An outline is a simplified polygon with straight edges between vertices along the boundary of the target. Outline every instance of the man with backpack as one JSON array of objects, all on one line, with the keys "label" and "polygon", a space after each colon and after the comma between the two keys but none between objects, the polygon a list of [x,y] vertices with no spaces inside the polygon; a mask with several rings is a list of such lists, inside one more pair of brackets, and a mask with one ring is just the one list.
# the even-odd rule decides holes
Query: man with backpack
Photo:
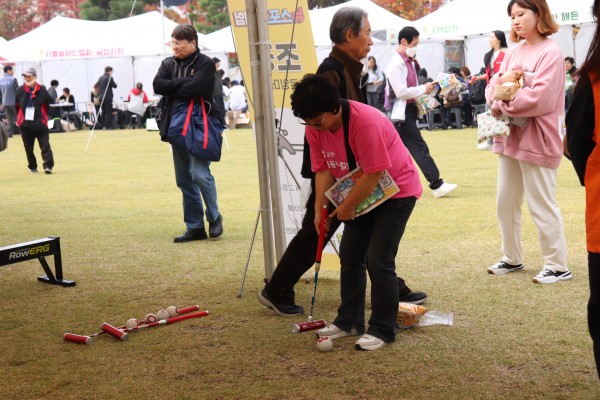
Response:
[{"label": "man with backpack", "polygon": [[[367,57],[372,43],[370,35],[371,30],[366,11],[356,7],[343,7],[335,13],[330,26],[330,37],[334,45],[330,54],[319,66],[317,74],[325,76],[338,87],[341,98],[359,101],[366,104],[366,86],[368,75],[362,75],[363,65],[361,60]],[[302,227],[289,244],[270,280],[258,296],[259,301],[280,316],[292,316],[304,314],[304,308],[295,304],[294,287],[301,277],[313,265],[317,248],[318,238],[314,223],[315,219],[315,182],[310,159],[310,149],[305,138],[301,175],[307,179],[311,179],[311,194],[306,205],[306,213],[302,222]],[[420,304],[426,300],[427,296],[424,292],[414,292],[409,289],[402,278],[398,277],[399,301]],[[333,235],[341,223],[337,218],[333,218],[325,242]]]},{"label": "man with backpack", "polygon": [[440,176],[438,168],[430,154],[429,149],[416,123],[418,112],[415,99],[420,96],[431,93],[435,87],[431,81],[418,86],[417,72],[420,68],[415,58],[420,33],[413,27],[405,27],[400,31],[398,36],[399,46],[388,65],[386,73],[391,92],[395,94],[390,118],[394,124],[402,140],[429,183],[429,187],[432,191],[434,197],[438,198],[446,195],[456,189],[457,185],[445,182]]}]

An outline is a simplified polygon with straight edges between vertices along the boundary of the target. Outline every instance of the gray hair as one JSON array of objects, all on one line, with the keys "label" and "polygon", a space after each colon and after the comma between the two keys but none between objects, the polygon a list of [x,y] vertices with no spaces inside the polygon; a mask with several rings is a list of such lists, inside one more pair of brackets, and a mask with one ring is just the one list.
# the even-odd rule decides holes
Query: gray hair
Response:
[{"label": "gray hair", "polygon": [[362,29],[363,25],[363,17],[367,18],[368,13],[362,9],[357,7],[343,7],[337,11],[334,15],[330,25],[330,39],[335,44],[339,44],[346,41],[346,32],[349,30],[356,35],[358,35]]}]

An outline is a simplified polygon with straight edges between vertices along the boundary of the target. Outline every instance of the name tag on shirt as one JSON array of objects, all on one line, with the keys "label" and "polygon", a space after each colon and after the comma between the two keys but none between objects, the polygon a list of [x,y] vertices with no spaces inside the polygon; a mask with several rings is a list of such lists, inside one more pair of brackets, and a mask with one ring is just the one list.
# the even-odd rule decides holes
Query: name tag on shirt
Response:
[{"label": "name tag on shirt", "polygon": [[25,120],[30,121],[34,121],[35,109],[34,107],[27,107],[26,109],[25,116]]}]

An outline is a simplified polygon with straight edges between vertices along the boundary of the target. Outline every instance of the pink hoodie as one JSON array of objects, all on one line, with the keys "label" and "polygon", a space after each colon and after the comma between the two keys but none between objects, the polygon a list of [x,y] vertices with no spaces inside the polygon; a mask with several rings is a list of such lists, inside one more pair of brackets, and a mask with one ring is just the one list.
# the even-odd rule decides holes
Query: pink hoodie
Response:
[{"label": "pink hoodie", "polygon": [[498,73],[494,75],[486,89],[486,96],[488,103],[492,102],[494,85],[502,83],[500,79],[504,72],[519,69],[524,71],[524,86],[512,101],[493,101],[492,108],[499,109],[508,117],[528,117],[526,125],[522,128],[512,124],[509,137],[494,138],[493,152],[536,165],[554,169],[558,169],[563,153],[561,133],[564,119],[564,102],[565,72],[563,58],[559,47],[554,41],[547,39],[533,46],[528,46],[523,42],[508,50]]}]

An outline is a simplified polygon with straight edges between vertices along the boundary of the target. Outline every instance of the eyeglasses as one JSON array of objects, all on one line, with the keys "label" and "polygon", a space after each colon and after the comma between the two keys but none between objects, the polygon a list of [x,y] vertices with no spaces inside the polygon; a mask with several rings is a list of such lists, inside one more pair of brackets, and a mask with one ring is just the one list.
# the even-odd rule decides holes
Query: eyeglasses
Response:
[{"label": "eyeglasses", "polygon": [[301,125],[312,127],[322,127],[323,125],[324,120],[325,116],[328,113],[323,113],[323,116],[320,122],[319,123],[309,122],[304,122],[306,121],[299,118],[298,121]]},{"label": "eyeglasses", "polygon": [[171,47],[177,47],[184,44],[188,43],[188,41],[177,41],[173,40],[169,42],[169,43]]}]

